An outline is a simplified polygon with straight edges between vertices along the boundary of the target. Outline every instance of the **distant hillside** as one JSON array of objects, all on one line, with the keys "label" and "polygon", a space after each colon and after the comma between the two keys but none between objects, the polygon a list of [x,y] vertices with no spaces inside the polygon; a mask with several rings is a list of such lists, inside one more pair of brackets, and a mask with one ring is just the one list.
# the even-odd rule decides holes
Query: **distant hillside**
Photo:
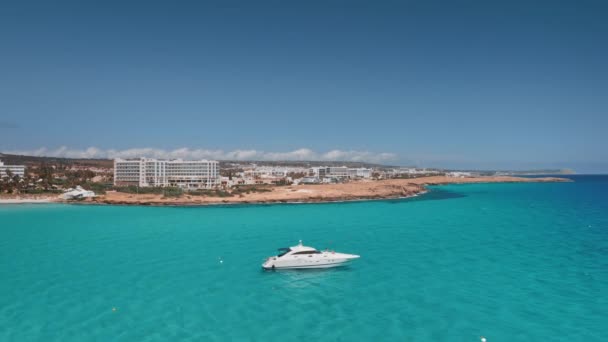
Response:
[{"label": "distant hillside", "polygon": [[[0,153],[0,159],[6,164],[11,164],[31,166],[37,166],[42,163],[46,163],[56,165],[72,165],[103,168],[113,168],[113,159],[90,159],[70,158],[30,156],[6,154]],[[333,161],[250,161],[220,160],[220,168],[225,169],[233,168],[237,165],[243,166],[251,164],[278,166],[307,167],[324,166],[335,166],[360,167],[380,169],[397,168],[399,166],[393,166],[362,162]],[[475,172],[484,175],[493,175],[497,174],[504,175],[522,176],[529,175],[560,175],[575,174],[575,171],[568,169],[543,169],[539,170],[528,170],[524,171],[504,170],[441,170],[444,171],[462,171]]]},{"label": "distant hillside", "polygon": [[5,164],[35,166],[45,163],[55,165],[73,165],[93,167],[104,168],[113,168],[113,160],[105,159],[80,159],[70,158],[48,157],[27,156],[6,154],[0,153],[0,158]]},{"label": "distant hillside", "polygon": [[[87,159],[71,158],[49,157],[28,156],[20,155],[4,154],[0,153],[0,159],[6,164],[11,164],[33,166],[43,163],[62,165],[74,165],[96,167],[109,168],[113,167],[113,159]],[[331,161],[236,161],[222,160],[220,163],[220,168],[230,168],[232,164],[238,164],[242,165],[251,164],[282,166],[310,167],[319,166],[340,166],[357,167],[380,168],[386,168],[390,166],[361,162]]]}]

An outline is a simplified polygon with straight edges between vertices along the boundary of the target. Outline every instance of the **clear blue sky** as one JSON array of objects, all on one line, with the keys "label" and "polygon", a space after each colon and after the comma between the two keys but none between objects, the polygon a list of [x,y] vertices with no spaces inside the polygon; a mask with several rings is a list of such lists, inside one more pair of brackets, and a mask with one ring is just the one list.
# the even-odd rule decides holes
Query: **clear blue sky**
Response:
[{"label": "clear blue sky", "polygon": [[367,159],[395,164],[463,168],[510,168],[570,167],[582,172],[608,172],[608,2],[604,1],[244,1],[205,2],[201,1],[4,1],[0,3],[0,151],[74,155],[79,153],[103,156],[139,147],[163,153],[186,147],[184,154],[220,156],[244,150],[257,157]]}]

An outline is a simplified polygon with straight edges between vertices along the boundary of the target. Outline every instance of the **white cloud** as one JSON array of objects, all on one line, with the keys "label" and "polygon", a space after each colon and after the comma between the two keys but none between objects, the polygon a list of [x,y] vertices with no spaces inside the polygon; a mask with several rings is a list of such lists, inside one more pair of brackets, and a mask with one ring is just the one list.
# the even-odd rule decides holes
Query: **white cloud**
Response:
[{"label": "white cloud", "polygon": [[231,151],[199,149],[182,148],[170,150],[151,148],[136,148],[121,150],[110,149],[104,150],[93,146],[83,150],[70,148],[63,146],[55,149],[50,149],[45,147],[33,150],[4,151],[8,154],[73,158],[130,158],[147,157],[163,159],[205,159],[228,160],[256,160],[279,161],[283,160],[300,161],[349,161],[378,163],[389,162],[397,160],[397,156],[392,153],[375,153],[367,151],[353,151],[333,150],[323,153],[319,153],[307,148],[303,148],[286,152],[271,152],[248,149],[239,149]]}]

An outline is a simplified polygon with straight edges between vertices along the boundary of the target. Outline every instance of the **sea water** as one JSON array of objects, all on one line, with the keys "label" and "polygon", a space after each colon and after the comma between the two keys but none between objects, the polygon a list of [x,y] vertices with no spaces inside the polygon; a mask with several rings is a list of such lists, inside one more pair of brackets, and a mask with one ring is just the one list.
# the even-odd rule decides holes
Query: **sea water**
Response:
[{"label": "sea water", "polygon": [[[91,206],[87,205],[0,205],[0,341],[448,341],[510,341],[608,341],[608,176],[576,176],[573,183],[494,184],[436,186],[427,194],[414,199],[323,204],[178,207]],[[362,255],[350,266],[337,269],[300,271],[263,271],[259,265],[278,248],[295,245],[301,238],[306,245]]]}]

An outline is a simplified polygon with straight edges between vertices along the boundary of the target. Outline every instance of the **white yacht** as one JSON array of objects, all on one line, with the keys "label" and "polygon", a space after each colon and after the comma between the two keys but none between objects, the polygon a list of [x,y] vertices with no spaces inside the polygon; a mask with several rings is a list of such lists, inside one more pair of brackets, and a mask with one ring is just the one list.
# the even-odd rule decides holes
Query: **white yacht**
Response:
[{"label": "white yacht", "polygon": [[323,251],[319,251],[311,247],[303,246],[301,239],[298,245],[292,247],[279,249],[280,254],[268,258],[262,265],[265,270],[286,269],[299,269],[328,268],[335,267],[344,265],[349,262],[360,257],[359,255],[341,253],[327,250]]}]

